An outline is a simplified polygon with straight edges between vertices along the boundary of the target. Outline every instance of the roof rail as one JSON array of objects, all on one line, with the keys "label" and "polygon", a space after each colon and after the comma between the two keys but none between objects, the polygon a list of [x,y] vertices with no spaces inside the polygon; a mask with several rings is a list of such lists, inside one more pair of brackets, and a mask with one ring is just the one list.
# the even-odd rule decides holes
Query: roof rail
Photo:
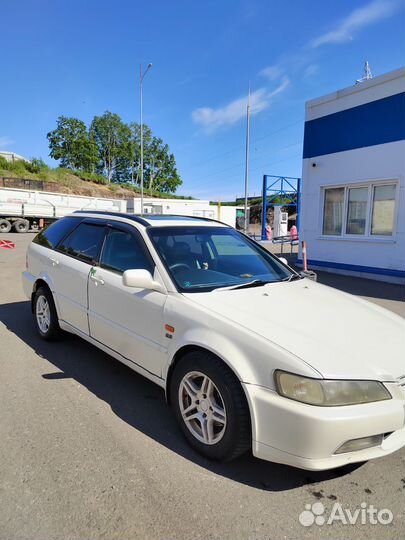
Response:
[{"label": "roof rail", "polygon": [[121,217],[137,222],[146,226],[150,225],[149,218],[152,222],[154,217],[158,217],[162,219],[166,217],[171,218],[169,217],[187,218],[191,220],[201,221],[206,221],[210,222],[219,223],[224,226],[231,227],[231,226],[219,220],[214,219],[205,217],[193,216],[182,215],[176,214],[151,214],[146,216],[142,216],[135,214],[130,214],[121,212],[117,212],[97,210],[89,210],[83,209],[81,210],[76,210],[72,213],[83,213],[99,215],[106,215],[118,217]]},{"label": "roof rail", "polygon": [[207,217],[193,216],[174,214],[150,214],[152,215],[144,216],[143,219],[152,219],[153,221],[153,217],[158,217],[164,219],[165,217],[169,217],[188,218],[192,220],[199,220],[212,222],[221,224],[228,227],[232,227],[231,226],[219,220]]},{"label": "roof rail", "polygon": [[103,215],[116,217],[120,217],[131,220],[138,223],[142,224],[146,226],[150,224],[144,219],[140,216],[134,214],[130,214],[119,212],[106,211],[98,210],[88,210],[84,209],[82,210],[77,210],[73,212],[74,214],[79,213],[91,214],[98,215]]}]

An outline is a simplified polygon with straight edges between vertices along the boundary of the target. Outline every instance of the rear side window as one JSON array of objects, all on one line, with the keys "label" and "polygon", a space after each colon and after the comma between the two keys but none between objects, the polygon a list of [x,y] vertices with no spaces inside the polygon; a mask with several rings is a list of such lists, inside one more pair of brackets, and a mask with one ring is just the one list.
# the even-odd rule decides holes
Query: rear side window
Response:
[{"label": "rear side window", "polygon": [[153,263],[141,239],[133,233],[116,229],[111,229],[106,239],[100,261],[100,267],[108,269],[120,273],[130,269],[145,269],[151,272],[153,271]]},{"label": "rear side window", "polygon": [[76,217],[66,217],[58,220],[53,223],[47,227],[42,231],[34,238],[33,243],[41,245],[45,247],[53,249],[65,236],[75,228],[82,218]]},{"label": "rear side window", "polygon": [[57,246],[57,250],[70,256],[74,257],[87,263],[92,264],[97,260],[101,247],[103,241],[105,229],[104,225],[98,225],[86,223],[82,223]]}]

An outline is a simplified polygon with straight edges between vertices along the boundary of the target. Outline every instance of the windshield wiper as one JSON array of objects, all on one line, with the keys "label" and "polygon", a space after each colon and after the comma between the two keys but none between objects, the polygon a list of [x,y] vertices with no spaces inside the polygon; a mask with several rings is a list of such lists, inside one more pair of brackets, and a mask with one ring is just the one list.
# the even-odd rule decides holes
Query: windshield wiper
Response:
[{"label": "windshield wiper", "polygon": [[247,288],[266,285],[266,284],[274,282],[272,281],[262,280],[260,279],[256,279],[251,281],[234,285],[227,286],[214,289],[214,291],[220,291],[233,290]]},{"label": "windshield wiper", "polygon": [[303,279],[304,276],[302,276],[298,274],[292,274],[288,277],[283,279],[282,281],[285,282],[289,282],[298,279]]}]

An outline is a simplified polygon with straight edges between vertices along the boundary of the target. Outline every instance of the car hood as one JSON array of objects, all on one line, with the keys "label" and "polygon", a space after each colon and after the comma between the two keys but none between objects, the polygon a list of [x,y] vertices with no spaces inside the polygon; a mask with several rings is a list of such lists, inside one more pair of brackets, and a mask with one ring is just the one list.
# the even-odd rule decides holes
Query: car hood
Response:
[{"label": "car hood", "polygon": [[344,378],[392,381],[405,374],[405,320],[389,311],[369,302],[306,279],[285,283],[275,283],[253,288],[234,290],[217,290],[210,292],[186,294],[186,297],[213,312],[278,345],[309,364],[325,378]]}]

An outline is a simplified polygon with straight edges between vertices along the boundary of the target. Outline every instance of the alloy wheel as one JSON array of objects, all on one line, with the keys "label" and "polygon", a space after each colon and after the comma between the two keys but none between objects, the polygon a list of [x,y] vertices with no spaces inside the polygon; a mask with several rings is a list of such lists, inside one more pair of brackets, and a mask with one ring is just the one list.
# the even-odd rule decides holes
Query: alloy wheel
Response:
[{"label": "alloy wheel", "polygon": [[45,334],[48,332],[50,325],[51,320],[50,319],[50,309],[48,301],[45,296],[41,295],[37,298],[36,307],[36,318],[38,326],[42,333]]},{"label": "alloy wheel", "polygon": [[186,374],[181,381],[179,388],[178,396],[180,411],[184,422],[188,429],[195,438],[201,442],[208,445],[213,445],[219,442],[222,438],[225,432],[227,424],[227,416],[224,401],[217,387],[211,379],[203,373],[197,371],[193,371]]}]

